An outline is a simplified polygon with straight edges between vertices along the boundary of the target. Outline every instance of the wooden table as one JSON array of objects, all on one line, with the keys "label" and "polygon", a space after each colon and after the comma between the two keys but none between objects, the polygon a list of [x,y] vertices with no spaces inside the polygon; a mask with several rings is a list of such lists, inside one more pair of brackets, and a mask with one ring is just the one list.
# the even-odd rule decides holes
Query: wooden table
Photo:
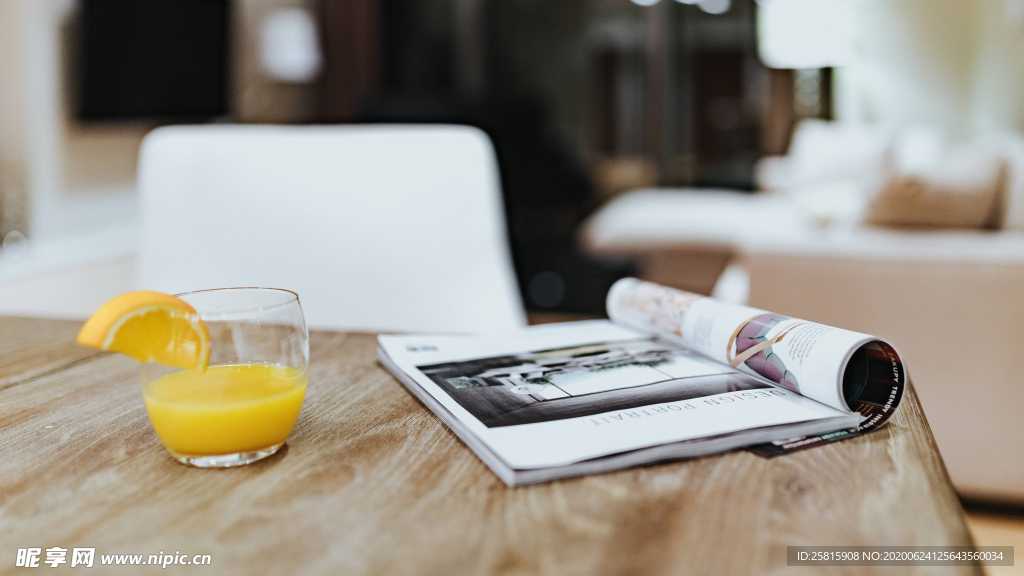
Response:
[{"label": "wooden table", "polygon": [[[743,452],[516,489],[507,488],[449,430],[376,363],[374,336],[315,332],[311,338],[311,375],[305,407],[285,450],[264,461],[238,469],[200,470],[175,463],[164,451],[146,419],[135,363],[123,357],[90,351],[72,343],[79,323],[0,317],[0,572],[14,571],[16,547],[96,547],[95,573],[130,574],[139,569],[98,566],[100,554],[211,554],[214,571],[171,565],[165,573],[290,574],[740,574],[776,572],[822,573],[820,568],[786,568],[786,545],[971,545],[963,514],[913,390],[892,423],[875,434],[769,460]],[[913,574],[914,568],[828,568],[835,573]],[[979,568],[923,568],[916,573],[981,573]]]}]

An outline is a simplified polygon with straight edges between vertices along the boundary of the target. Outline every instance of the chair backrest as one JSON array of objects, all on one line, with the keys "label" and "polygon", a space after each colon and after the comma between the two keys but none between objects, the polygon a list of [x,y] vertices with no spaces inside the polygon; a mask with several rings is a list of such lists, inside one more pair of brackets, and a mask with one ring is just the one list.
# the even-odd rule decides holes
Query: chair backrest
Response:
[{"label": "chair backrest", "polygon": [[139,167],[142,225],[137,287],[175,293],[204,288],[240,286],[283,287],[298,292],[310,327],[343,330],[391,331],[490,332],[514,329],[526,324],[510,256],[496,160],[490,140],[478,129],[460,126],[362,126],[319,127],[211,126],[160,128],[147,136],[141,150]]}]

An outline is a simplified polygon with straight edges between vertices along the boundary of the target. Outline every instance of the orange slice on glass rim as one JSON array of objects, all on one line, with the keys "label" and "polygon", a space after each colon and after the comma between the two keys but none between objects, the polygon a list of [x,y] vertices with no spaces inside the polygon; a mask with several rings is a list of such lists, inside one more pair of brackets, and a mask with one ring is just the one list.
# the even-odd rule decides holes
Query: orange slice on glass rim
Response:
[{"label": "orange slice on glass rim", "polygon": [[156,362],[170,366],[196,370],[206,370],[209,362],[210,339],[207,327],[193,307],[183,300],[172,295],[153,291],[135,291],[118,296],[105,303],[85,322],[77,338],[78,344],[99,349],[121,353],[143,362]]}]

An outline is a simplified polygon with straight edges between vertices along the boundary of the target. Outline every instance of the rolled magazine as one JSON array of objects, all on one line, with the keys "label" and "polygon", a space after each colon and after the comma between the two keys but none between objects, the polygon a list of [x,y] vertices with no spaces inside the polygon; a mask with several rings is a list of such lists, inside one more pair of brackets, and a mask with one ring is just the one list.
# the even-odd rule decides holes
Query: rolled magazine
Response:
[{"label": "rolled magazine", "polygon": [[[607,297],[607,313],[614,322],[636,328],[695,351],[711,359],[766,379],[782,387],[842,411],[859,413],[863,419],[856,429],[833,435],[840,437],[873,430],[885,424],[895,412],[903,396],[906,378],[903,362],[894,346],[882,338],[794,318],[747,306],[724,303],[715,299],[632,278],[626,278],[614,283]],[[784,452],[787,443],[759,449],[767,455]],[[804,439],[804,446],[831,438]]]}]

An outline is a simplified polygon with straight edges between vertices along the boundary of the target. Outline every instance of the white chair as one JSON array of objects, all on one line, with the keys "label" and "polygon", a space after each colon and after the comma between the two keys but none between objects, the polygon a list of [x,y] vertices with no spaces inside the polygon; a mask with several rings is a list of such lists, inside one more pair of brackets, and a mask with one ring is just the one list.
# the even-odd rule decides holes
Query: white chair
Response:
[{"label": "white chair", "polygon": [[142,288],[174,292],[234,286],[282,287],[298,292],[310,327],[375,331],[490,332],[516,329],[526,324],[508,247],[497,164],[490,141],[480,130],[459,126],[387,126],[315,127],[217,126],[160,128],[147,136],[140,154],[139,173],[142,219],[137,285]]}]

